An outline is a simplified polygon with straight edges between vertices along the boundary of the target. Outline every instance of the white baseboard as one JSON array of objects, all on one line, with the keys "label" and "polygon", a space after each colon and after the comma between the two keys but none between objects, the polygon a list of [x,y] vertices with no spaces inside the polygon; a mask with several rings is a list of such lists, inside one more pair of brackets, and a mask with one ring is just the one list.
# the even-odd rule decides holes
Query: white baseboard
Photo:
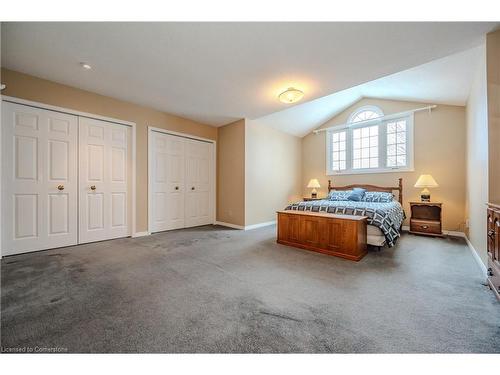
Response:
[{"label": "white baseboard", "polygon": [[465,238],[467,238],[466,237],[465,233],[458,231],[449,231],[443,230],[443,234],[456,237]]},{"label": "white baseboard", "polygon": [[235,229],[246,230],[251,230],[259,228],[276,224],[276,223],[275,219],[274,221],[265,222],[251,225],[243,226],[224,222],[216,221],[215,224]]},{"label": "white baseboard", "polygon": [[[276,224],[276,221],[272,221],[255,224],[246,226],[237,225],[235,224],[218,221],[217,221],[213,224],[241,230],[250,230],[259,228]],[[151,235],[151,233],[147,231],[142,231],[144,232],[138,232],[134,233],[131,237],[133,238],[146,236]]]},{"label": "white baseboard", "polygon": [[217,221],[213,224],[218,225],[228,227],[230,228],[243,230],[246,228],[243,226],[229,223]]},{"label": "white baseboard", "polygon": [[274,221],[265,222],[251,225],[245,226],[244,230],[250,230],[259,228],[267,226],[274,225],[276,224],[276,220],[272,220]]},{"label": "white baseboard", "polygon": [[137,232],[133,234],[132,235],[131,237],[133,238],[147,236],[151,234],[151,233],[147,231],[142,231],[144,232]]},{"label": "white baseboard", "polygon": [[477,251],[469,240],[467,236],[464,236],[464,237],[471,252],[476,262],[480,268],[483,275],[486,281],[487,275],[487,270],[486,266],[482,261]]}]

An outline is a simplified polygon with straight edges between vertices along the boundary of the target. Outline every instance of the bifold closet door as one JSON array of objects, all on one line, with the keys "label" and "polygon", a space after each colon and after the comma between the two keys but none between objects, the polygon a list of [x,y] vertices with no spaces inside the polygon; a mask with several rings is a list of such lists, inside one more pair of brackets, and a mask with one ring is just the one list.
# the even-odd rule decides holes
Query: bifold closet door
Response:
[{"label": "bifold closet door", "polygon": [[185,226],[188,227],[204,225],[213,223],[212,211],[213,209],[213,201],[211,191],[213,173],[212,169],[213,149],[213,143],[185,139],[185,183],[186,187],[185,202]]},{"label": "bifold closet door", "polygon": [[132,204],[131,189],[131,127],[89,118],[79,117],[79,242],[83,243],[129,236],[131,232],[131,208]]},{"label": "bifold closet door", "polygon": [[155,232],[167,230],[183,228],[185,224],[184,216],[185,176],[185,170],[184,166],[185,160],[184,154],[185,150],[185,138],[165,134],[157,132],[152,132],[152,151],[151,149],[152,163],[151,193],[152,195],[152,221],[151,230]]},{"label": "bifold closet door", "polygon": [[151,231],[155,232],[209,224],[213,224],[214,201],[213,192],[214,178],[215,180],[213,161],[214,144],[162,133],[153,130],[151,140],[151,159],[150,163],[151,169]]},{"label": "bifold closet door", "polygon": [[3,101],[2,107],[2,254],[7,255],[77,244],[77,139],[78,125],[76,116]]}]

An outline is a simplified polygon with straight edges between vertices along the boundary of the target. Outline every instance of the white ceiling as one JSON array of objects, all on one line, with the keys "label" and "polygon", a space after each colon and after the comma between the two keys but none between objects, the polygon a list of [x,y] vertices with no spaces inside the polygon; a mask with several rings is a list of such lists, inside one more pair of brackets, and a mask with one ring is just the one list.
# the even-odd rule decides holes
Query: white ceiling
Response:
[{"label": "white ceiling", "polygon": [[[291,85],[303,90],[308,101],[480,45],[485,33],[495,28],[496,23],[208,23],[109,23],[2,23],[2,63],[4,67],[109,96],[151,107],[215,126],[219,126],[241,118],[255,119],[284,109],[288,106],[278,101],[277,94]],[[78,65],[82,60],[93,65],[92,71],[85,71]]]},{"label": "white ceiling", "polygon": [[465,105],[468,97],[481,52],[485,54],[484,45],[477,47],[397,73],[348,89],[268,115],[258,119],[259,123],[270,126],[282,131],[301,137],[318,127],[364,97],[431,103],[455,105]]}]

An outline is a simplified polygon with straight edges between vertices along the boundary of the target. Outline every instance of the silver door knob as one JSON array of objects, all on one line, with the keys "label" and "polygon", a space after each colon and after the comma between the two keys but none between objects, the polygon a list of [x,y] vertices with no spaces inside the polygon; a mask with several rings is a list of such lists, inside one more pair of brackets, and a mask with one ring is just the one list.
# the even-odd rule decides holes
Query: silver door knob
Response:
[{"label": "silver door knob", "polygon": [[97,186],[94,185],[90,186],[90,189],[93,191],[97,190],[96,189],[96,187]]},{"label": "silver door knob", "polygon": [[59,185],[58,184],[57,189],[61,191],[64,190],[64,185]]}]

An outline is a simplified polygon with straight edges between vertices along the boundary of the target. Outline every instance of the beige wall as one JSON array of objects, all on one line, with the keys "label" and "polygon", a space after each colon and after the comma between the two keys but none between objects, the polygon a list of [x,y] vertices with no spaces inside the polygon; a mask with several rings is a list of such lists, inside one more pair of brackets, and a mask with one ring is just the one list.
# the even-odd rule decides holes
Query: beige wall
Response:
[{"label": "beige wall", "polygon": [[[327,185],[327,180],[332,179],[336,185],[342,185],[356,183],[367,183],[391,186],[396,185],[399,177],[403,178],[404,207],[409,219],[409,201],[419,201],[420,189],[413,187],[420,174],[432,174],[440,186],[431,190],[431,196],[433,201],[443,202],[443,226],[445,230],[464,231],[465,193],[465,107],[440,105],[430,114],[426,111],[415,113],[414,122],[415,145],[414,160],[415,171],[390,173],[332,176],[326,176],[325,132],[304,136],[302,143],[302,183],[304,195],[310,193],[306,186],[310,178],[318,178],[321,184],[320,195],[326,195]],[[321,127],[327,127],[345,123],[352,112],[357,108],[364,105],[375,105],[380,107],[386,115],[425,106],[425,104],[399,101],[383,100],[364,98],[326,123]]]},{"label": "beige wall", "polygon": [[276,211],[284,208],[287,203],[300,200],[301,188],[301,139],[274,129],[268,126],[260,124],[256,121],[247,120],[246,127],[245,184],[246,188],[245,201],[245,225],[251,225],[276,220]]},{"label": "beige wall", "polygon": [[500,29],[495,32],[487,34],[486,42],[487,66],[487,82],[488,112],[489,152],[489,202],[500,204]]},{"label": "beige wall", "polygon": [[253,121],[243,119],[219,128],[218,135],[218,151],[217,156],[218,184],[217,221],[243,226],[247,226],[275,220],[276,211],[285,207],[288,202],[299,199],[301,188],[301,142],[300,138],[281,132]]},{"label": "beige wall", "polygon": [[217,221],[243,226],[245,225],[245,120],[240,120],[219,128],[218,133],[217,158]]},{"label": "beige wall", "polygon": [[469,227],[467,231],[468,237],[484,263],[487,263],[486,237],[485,235],[486,221],[485,204],[488,199],[488,125],[486,70],[485,50],[483,48],[481,59],[477,67],[466,108],[466,116],[467,152],[466,157],[467,163],[466,204],[466,216],[469,220]]},{"label": "beige wall", "polygon": [[217,128],[202,124],[169,114],[141,106],[82,90],[2,68],[1,73],[1,82],[7,85],[6,89],[2,91],[3,95],[11,96],[90,113],[133,122],[137,124],[137,143],[136,174],[137,182],[136,191],[137,195],[136,232],[147,231],[147,176],[147,125],[217,140]]}]

